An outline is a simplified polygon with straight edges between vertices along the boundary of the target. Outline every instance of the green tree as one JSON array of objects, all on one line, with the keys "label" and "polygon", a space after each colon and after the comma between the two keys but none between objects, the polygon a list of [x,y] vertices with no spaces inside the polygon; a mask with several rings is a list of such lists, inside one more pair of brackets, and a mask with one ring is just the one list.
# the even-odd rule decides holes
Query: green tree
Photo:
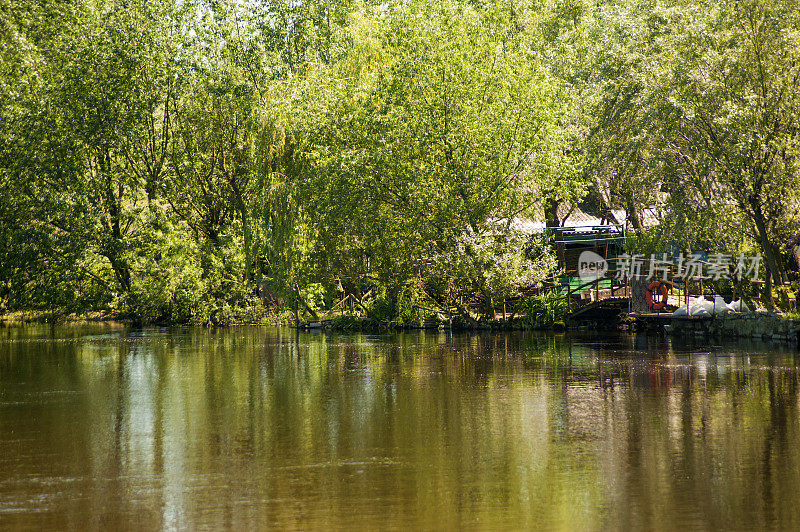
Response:
[{"label": "green tree", "polygon": [[[507,20],[482,13],[466,4],[449,2],[432,6],[411,4],[391,5],[377,13],[363,9],[353,18],[353,52],[331,75],[341,81],[336,93],[320,147],[323,175],[312,184],[319,189],[312,197],[313,213],[321,225],[320,244],[328,263],[338,259],[340,271],[350,276],[366,273],[367,263],[386,285],[416,276],[430,256],[455,248],[464,234],[492,232],[497,220],[509,221],[541,204],[544,190],[563,195],[575,192],[577,159],[563,151],[563,132],[558,123],[563,111],[557,82],[551,78]],[[355,264],[360,271],[346,271]]]},{"label": "green tree", "polygon": [[730,7],[701,2],[678,4],[665,13],[665,24],[686,29],[673,35],[664,32],[661,57],[655,57],[663,70],[657,72],[665,81],[663,93],[673,108],[672,146],[688,174],[699,176],[720,193],[717,202],[732,201],[747,218],[750,228],[764,255],[768,273],[775,282],[781,283],[787,278],[778,254],[777,225],[791,205],[786,199],[794,194],[799,178],[796,164],[800,121],[800,64],[796,58],[800,44],[800,13],[796,2],[753,0],[738,2]]}]

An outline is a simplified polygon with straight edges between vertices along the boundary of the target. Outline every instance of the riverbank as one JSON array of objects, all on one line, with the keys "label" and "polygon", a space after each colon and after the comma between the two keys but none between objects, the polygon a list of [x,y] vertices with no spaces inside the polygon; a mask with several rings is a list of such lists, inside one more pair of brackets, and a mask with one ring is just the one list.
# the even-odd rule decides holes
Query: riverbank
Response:
[{"label": "riverbank", "polygon": [[183,326],[218,327],[253,325],[276,326],[286,326],[295,323],[289,311],[255,313],[248,316],[230,316],[207,323],[195,323],[177,322],[165,320],[145,321],[139,317],[124,313],[110,312],[94,312],[65,314],[60,312],[28,310],[24,311],[13,311],[0,314],[0,325],[7,324],[73,324],[114,322],[137,326]]},{"label": "riverbank", "polygon": [[539,325],[527,323],[523,319],[478,321],[470,324],[460,320],[430,320],[423,322],[399,323],[388,323],[352,316],[339,317],[323,321],[301,323],[298,328],[328,330],[342,332],[371,332],[413,330],[494,331],[514,331],[531,330],[557,332],[568,331],[616,331],[641,332],[647,330],[676,336],[711,337],[716,339],[735,338],[751,338],[772,342],[800,345],[800,319],[789,317],[773,312],[760,312],[732,313],[701,319],[672,317],[667,314],[659,320],[646,324],[630,316],[621,315],[616,319],[603,319],[572,321],[568,320]]},{"label": "riverbank", "polygon": [[291,327],[296,327],[302,330],[326,330],[334,332],[396,332],[414,330],[448,330],[461,332],[482,331],[508,332],[515,331],[563,332],[568,331],[631,331],[630,327],[622,320],[615,316],[605,319],[572,321],[563,317],[544,323],[536,323],[525,317],[516,317],[504,319],[499,318],[492,320],[483,318],[473,319],[468,321],[461,316],[453,316],[449,319],[442,316],[428,318],[424,320],[398,321],[377,320],[372,318],[352,315],[343,315],[315,321],[302,321],[298,324],[291,323]]},{"label": "riverbank", "polygon": [[124,322],[125,320],[116,315],[110,313],[96,312],[77,314],[66,314],[47,311],[38,311],[29,310],[25,311],[13,311],[0,314],[0,324],[24,324],[28,323],[35,324],[88,323],[115,321]]},{"label": "riverbank", "polygon": [[[454,316],[449,320],[440,316],[418,321],[388,321],[348,314],[314,320],[309,315],[296,324],[293,316],[287,312],[264,314],[255,320],[232,320],[226,323],[194,324],[200,326],[289,326],[304,330],[318,330],[336,332],[355,332],[378,333],[418,330],[487,331],[505,332],[529,330],[547,332],[582,331],[634,331],[651,330],[678,337],[709,338],[721,339],[730,338],[752,338],[771,342],[800,345],[800,319],[789,317],[773,312],[730,313],[703,319],[671,319],[667,314],[657,323],[648,325],[640,323],[628,316],[622,315],[617,319],[605,319],[573,321],[568,320],[542,324],[531,323],[523,318],[466,321],[462,316]],[[134,317],[107,312],[98,312],[67,315],[43,311],[16,311],[0,314],[0,325],[29,324],[59,324],[118,323],[137,326],[148,325],[193,325],[180,323],[142,323]]]},{"label": "riverbank", "polygon": [[664,325],[665,332],[679,336],[704,336],[716,338],[753,338],[777,342],[796,344],[800,343],[800,319],[791,318],[772,312],[750,312],[748,313],[728,313],[711,317],[703,320],[677,319],[671,320],[670,324]]}]

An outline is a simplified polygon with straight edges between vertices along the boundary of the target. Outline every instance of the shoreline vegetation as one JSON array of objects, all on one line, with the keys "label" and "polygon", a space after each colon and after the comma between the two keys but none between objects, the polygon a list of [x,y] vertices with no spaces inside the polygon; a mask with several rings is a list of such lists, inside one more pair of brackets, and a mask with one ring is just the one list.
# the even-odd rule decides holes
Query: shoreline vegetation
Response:
[{"label": "shoreline vegetation", "polygon": [[701,292],[759,300],[765,308],[797,313],[800,293],[800,17],[795,1],[750,0],[732,5],[704,0],[500,1],[343,0],[242,2],[71,0],[55,3],[21,0],[0,10],[0,314],[54,320],[115,317],[139,324],[225,325],[319,320],[326,313],[339,314],[337,326],[387,328],[446,321],[458,328],[484,328],[501,322],[529,329],[563,323],[564,309],[557,296],[574,280],[574,248],[553,236],[575,223],[619,228],[619,252],[645,257],[688,257],[698,250],[710,257],[759,257],[756,284],[726,275],[700,280]]},{"label": "shoreline vegetation", "polygon": [[[572,331],[583,331],[656,332],[681,337],[710,337],[734,339],[757,339],[769,342],[796,344],[800,343],[800,315],[793,313],[782,314],[763,310],[724,314],[707,320],[676,320],[669,323],[661,323],[653,329],[652,323],[642,323],[623,313],[617,319],[572,321],[568,320],[545,323],[530,323],[521,318],[468,323],[457,320],[447,319],[441,315],[421,321],[411,321],[406,323],[377,321],[373,318],[343,313],[321,321],[304,321],[296,324],[293,317],[286,313],[267,315],[257,321],[228,323],[225,327],[248,326],[288,326],[301,331],[318,331],[338,333],[383,333],[407,331],[499,332],[518,331],[537,331],[557,333]],[[45,312],[14,312],[0,315],[0,327],[29,324],[74,325],[93,323],[106,323],[124,326],[139,326],[146,325],[124,316],[96,313],[77,315],[56,315]],[[173,326],[182,324],[162,323],[149,325]]]}]

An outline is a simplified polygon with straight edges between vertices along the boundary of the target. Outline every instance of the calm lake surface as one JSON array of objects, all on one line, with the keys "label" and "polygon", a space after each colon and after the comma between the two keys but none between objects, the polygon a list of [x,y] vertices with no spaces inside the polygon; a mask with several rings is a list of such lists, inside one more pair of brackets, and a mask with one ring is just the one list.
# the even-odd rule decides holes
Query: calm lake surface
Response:
[{"label": "calm lake surface", "polygon": [[405,333],[394,335],[346,335],[299,333],[279,328],[191,329],[131,329],[110,324],[85,327],[0,327],[0,529],[33,528],[329,528],[694,529],[800,528],[800,390],[797,352],[760,343],[723,345],[679,344],[657,336]]}]

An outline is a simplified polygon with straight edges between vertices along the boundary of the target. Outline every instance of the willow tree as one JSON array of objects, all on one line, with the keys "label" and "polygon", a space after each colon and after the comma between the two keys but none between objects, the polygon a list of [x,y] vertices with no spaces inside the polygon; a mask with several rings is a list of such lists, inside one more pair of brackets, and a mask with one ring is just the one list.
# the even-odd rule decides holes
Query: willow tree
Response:
[{"label": "willow tree", "polygon": [[746,0],[727,6],[704,2],[681,2],[662,12],[664,30],[659,39],[661,54],[653,56],[650,66],[659,79],[661,94],[672,112],[669,118],[671,147],[683,163],[686,174],[696,176],[719,194],[718,203],[733,202],[748,221],[750,230],[763,253],[768,273],[774,281],[780,283],[787,279],[779,256],[778,223],[793,206],[789,198],[795,196],[800,177],[797,166],[798,144],[800,140],[800,62],[796,53],[800,46],[800,12],[796,1]]},{"label": "willow tree", "polygon": [[[564,137],[559,121],[564,115],[559,83],[548,74],[514,21],[492,6],[479,10],[464,2],[446,2],[434,4],[390,3],[356,12],[350,29],[353,43],[350,55],[331,68],[331,78],[338,81],[325,86],[331,103],[327,123],[318,138],[320,169],[312,202],[320,227],[320,259],[352,278],[374,271],[383,283],[396,286],[423,272],[429,259],[458,245],[464,233],[481,234],[497,231],[515,217],[541,206],[543,189],[561,193],[575,184],[576,160],[563,151]],[[468,280],[479,290],[485,290],[486,279],[482,276]]]},{"label": "willow tree", "polygon": [[[127,292],[131,287],[131,270],[127,256],[130,240],[139,228],[137,218],[157,186],[165,167],[167,110],[174,78],[170,65],[175,48],[170,31],[167,10],[151,4],[124,5],[114,2],[88,3],[77,1],[46,5],[24,2],[15,13],[14,46],[27,57],[19,87],[3,107],[3,115],[14,120],[8,124],[9,142],[4,144],[4,169],[26,206],[26,228],[45,227],[60,238],[43,240],[68,242],[68,248],[82,250],[70,267],[108,286],[108,291]],[[66,248],[61,245],[45,250],[55,264]]]}]

